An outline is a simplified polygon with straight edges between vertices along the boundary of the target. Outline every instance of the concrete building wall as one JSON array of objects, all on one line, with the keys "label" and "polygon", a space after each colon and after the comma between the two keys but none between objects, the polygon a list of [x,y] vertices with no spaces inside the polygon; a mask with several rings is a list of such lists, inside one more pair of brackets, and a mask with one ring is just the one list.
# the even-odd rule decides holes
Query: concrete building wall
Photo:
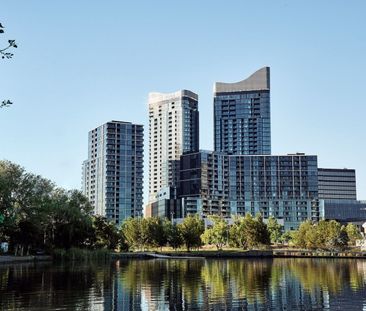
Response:
[{"label": "concrete building wall", "polygon": [[183,90],[173,93],[150,93],[149,96],[149,202],[155,202],[157,193],[163,188],[168,187],[176,187],[178,182],[179,172],[178,174],[180,156],[187,152],[197,151],[199,142],[199,124],[198,101],[198,95],[188,90]]}]

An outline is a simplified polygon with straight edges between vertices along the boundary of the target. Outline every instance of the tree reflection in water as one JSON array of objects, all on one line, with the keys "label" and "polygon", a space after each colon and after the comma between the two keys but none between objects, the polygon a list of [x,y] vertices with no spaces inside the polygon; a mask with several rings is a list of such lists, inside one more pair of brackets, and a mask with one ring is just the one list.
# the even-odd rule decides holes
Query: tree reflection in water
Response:
[{"label": "tree reflection in water", "polygon": [[366,303],[364,295],[366,288],[366,262],[362,260],[338,259],[266,259],[250,260],[246,259],[212,260],[193,259],[189,260],[118,260],[109,264],[81,265],[75,264],[56,266],[49,264],[35,265],[31,264],[8,266],[0,266],[0,309],[12,310],[19,309],[27,310],[41,306],[49,310],[59,308],[85,310],[178,310],[207,309],[220,310],[301,309],[305,310],[313,308],[321,309],[338,308],[362,310],[362,305]]}]

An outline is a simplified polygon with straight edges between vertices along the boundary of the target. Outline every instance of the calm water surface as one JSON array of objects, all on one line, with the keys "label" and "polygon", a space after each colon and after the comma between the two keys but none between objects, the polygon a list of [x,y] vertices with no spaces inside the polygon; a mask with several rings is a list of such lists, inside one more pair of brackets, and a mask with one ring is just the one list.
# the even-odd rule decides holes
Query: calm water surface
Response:
[{"label": "calm water surface", "polygon": [[22,264],[10,266],[0,266],[0,310],[366,310],[366,260],[331,259],[293,259],[253,260],[243,259],[221,260],[204,260],[200,259],[188,260],[137,260],[121,260],[106,264],[80,265]]}]

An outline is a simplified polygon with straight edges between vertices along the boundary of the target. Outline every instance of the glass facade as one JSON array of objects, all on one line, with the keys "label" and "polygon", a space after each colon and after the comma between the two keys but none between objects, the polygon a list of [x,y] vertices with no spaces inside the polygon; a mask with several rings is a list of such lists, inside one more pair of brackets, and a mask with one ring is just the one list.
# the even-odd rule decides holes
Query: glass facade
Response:
[{"label": "glass facade", "polygon": [[214,100],[214,148],[216,152],[224,152],[229,154],[256,155],[266,155],[271,154],[271,136],[270,113],[270,101],[269,68],[265,67],[255,73],[247,79],[240,82],[231,84],[227,83],[217,83],[215,87]]},{"label": "glass facade", "polygon": [[113,220],[117,225],[121,224],[123,220],[129,217],[142,216],[143,200],[143,126],[121,121],[111,121],[89,132],[89,145],[88,160],[84,162],[83,169],[83,187],[84,193],[89,199],[95,209],[95,214],[106,216],[108,220]]},{"label": "glass facade", "polygon": [[357,200],[356,189],[356,173],[354,169],[340,169],[318,168],[319,199],[342,200]]},{"label": "glass facade", "polygon": [[183,205],[184,213],[195,212],[192,202],[197,201],[197,211],[205,215],[215,214],[227,217],[234,215],[244,215],[248,213],[255,214],[260,213],[266,218],[273,216],[284,221],[285,229],[294,229],[303,221],[308,219],[319,220],[318,184],[317,167],[317,157],[301,154],[281,156],[263,156],[227,155],[220,153],[205,151],[181,156],[180,197],[190,202],[189,211]]},{"label": "glass facade", "polygon": [[321,217],[324,219],[329,220],[333,219],[338,221],[342,223],[349,223],[347,222],[359,223],[361,226],[366,220],[366,202],[364,201],[337,199],[339,200],[333,199],[329,199],[325,200],[321,200]]}]

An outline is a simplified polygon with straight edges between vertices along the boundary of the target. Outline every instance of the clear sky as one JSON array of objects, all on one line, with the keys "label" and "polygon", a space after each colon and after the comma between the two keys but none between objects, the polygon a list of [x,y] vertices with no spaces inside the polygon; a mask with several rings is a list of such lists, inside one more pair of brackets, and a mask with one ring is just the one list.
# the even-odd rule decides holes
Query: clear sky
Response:
[{"label": "clear sky", "polygon": [[[6,33],[0,36],[1,43],[5,45],[8,39],[16,39],[19,47],[12,60],[0,60],[0,99],[12,99],[14,106],[0,111],[0,159],[7,159],[22,165],[27,169],[44,176],[67,188],[81,188],[81,163],[87,156],[87,132],[111,119],[143,123],[148,134],[147,94],[152,91],[170,92],[182,89],[189,89],[199,94],[201,149],[213,149],[213,105],[212,90],[214,81],[235,82],[243,79],[263,66],[271,66],[272,154],[300,152],[318,154],[319,167],[356,168],[359,199],[366,199],[366,122],[366,100],[364,94],[366,78],[366,1],[315,0],[199,1],[195,0],[175,1],[65,0],[61,1],[31,0],[0,0],[0,21],[6,28]],[[146,135],[146,161],[148,140]]]}]

